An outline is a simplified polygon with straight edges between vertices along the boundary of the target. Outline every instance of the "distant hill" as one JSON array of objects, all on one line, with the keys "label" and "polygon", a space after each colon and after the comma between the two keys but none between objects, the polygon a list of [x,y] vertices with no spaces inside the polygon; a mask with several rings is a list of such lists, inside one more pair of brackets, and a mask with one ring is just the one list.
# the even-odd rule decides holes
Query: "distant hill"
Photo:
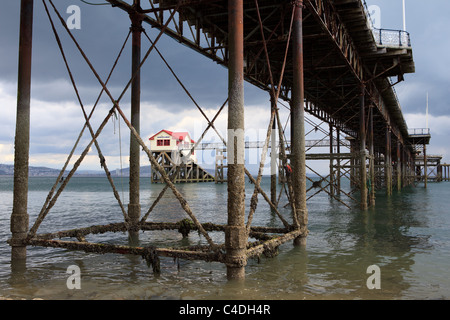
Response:
[{"label": "distant hill", "polygon": [[[29,177],[56,177],[60,174],[60,169],[56,169],[45,167],[39,167],[29,166]],[[79,170],[74,174],[77,176],[104,176],[105,172],[102,170]],[[0,164],[0,176],[14,176],[14,165]],[[145,177],[150,176],[151,170],[151,166],[142,166],[141,169],[141,176]],[[116,169],[114,170],[110,170],[112,176],[120,176],[121,174],[120,169]],[[121,171],[123,176],[129,176],[129,168],[125,168]],[[66,170],[64,177],[70,173]]]},{"label": "distant hill", "polygon": [[[56,169],[45,167],[37,167],[29,166],[29,177],[56,177],[60,174],[60,169]],[[102,170],[78,170],[75,174],[75,176],[104,176],[105,172]],[[14,172],[14,165],[0,164],[0,176],[13,176]],[[120,169],[110,170],[112,176],[121,176],[129,177],[129,168],[122,168],[122,174]],[[140,170],[140,177],[150,177],[151,173],[151,166],[150,165],[146,166],[142,166]],[[257,175],[257,169],[251,170],[253,166],[248,166],[251,168],[248,169],[255,178]],[[213,175],[215,174],[215,169],[208,168],[204,168],[207,172]],[[308,177],[315,177],[317,175],[307,174]],[[69,171],[66,171],[64,175],[65,176],[69,175]]]},{"label": "distant hill", "polygon": [[[29,169],[29,176],[58,176],[60,171],[60,170],[44,167],[34,167],[30,166]],[[14,173],[14,165],[0,164],[0,175],[12,176]]]}]

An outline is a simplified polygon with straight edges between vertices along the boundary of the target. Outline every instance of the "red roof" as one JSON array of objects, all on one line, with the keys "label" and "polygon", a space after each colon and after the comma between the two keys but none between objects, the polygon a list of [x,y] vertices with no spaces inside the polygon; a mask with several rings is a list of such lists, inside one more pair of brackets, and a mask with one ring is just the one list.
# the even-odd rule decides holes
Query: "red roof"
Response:
[{"label": "red roof", "polygon": [[[189,135],[189,133],[187,132],[174,132],[166,130],[163,129],[148,139],[150,140],[154,140],[155,136],[156,136],[162,132],[164,132],[173,137],[174,139],[179,140],[184,140],[187,135]],[[194,140],[191,139],[191,143],[195,143]]]}]

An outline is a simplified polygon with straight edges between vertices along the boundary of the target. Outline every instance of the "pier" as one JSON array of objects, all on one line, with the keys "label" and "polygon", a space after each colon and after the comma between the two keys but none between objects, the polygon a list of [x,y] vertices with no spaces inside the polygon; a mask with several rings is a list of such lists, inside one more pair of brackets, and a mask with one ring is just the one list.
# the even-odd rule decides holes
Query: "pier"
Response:
[{"label": "pier", "polygon": [[[131,114],[126,115],[121,108],[123,94],[116,98],[108,89],[108,79],[101,78],[62,18],[57,1],[42,0],[63,60],[65,45],[60,39],[59,31],[68,36],[99,83],[100,91],[110,99],[111,108],[97,128],[92,127],[89,114],[79,105],[86,122],[83,131],[90,136],[90,141],[62,183],[58,177],[35,221],[30,221],[27,205],[30,113],[32,41],[33,19],[33,0],[21,0],[21,9],[17,117],[15,143],[14,201],[11,219],[12,263],[25,260],[27,246],[55,247],[90,252],[140,255],[159,273],[159,257],[166,257],[220,262],[226,265],[228,279],[244,279],[247,260],[262,255],[273,256],[281,244],[291,242],[296,246],[306,246],[308,233],[307,170],[313,170],[308,163],[317,160],[329,160],[329,175],[320,176],[317,192],[325,192],[347,207],[357,207],[364,211],[376,205],[376,191],[383,189],[389,197],[394,191],[421,182],[426,186],[431,176],[448,181],[448,166],[437,163],[433,175],[430,169],[435,158],[425,153],[431,137],[430,132],[409,132],[395,89],[396,84],[405,80],[415,69],[410,36],[406,31],[372,29],[364,1],[355,0],[104,0],[130,17],[130,45],[122,47],[132,52],[130,80],[122,93],[131,90]],[[227,68],[229,89],[226,100],[213,118],[209,119],[171,67],[168,72],[172,73],[199,111],[208,127],[191,150],[208,148],[207,143],[200,145],[207,130],[215,130],[221,145],[209,146],[221,150],[215,176],[228,184],[228,206],[222,210],[228,218],[226,225],[219,225],[212,221],[199,221],[174,181],[177,175],[170,175],[140,135],[140,119],[143,112],[140,105],[141,78],[154,76],[140,71],[153,50],[163,58],[157,47],[158,41],[163,34]],[[38,228],[91,148],[96,150],[123,217],[124,222],[38,234]],[[111,177],[106,160],[97,139],[113,115],[121,117],[130,132],[130,156],[129,199],[121,198]],[[244,116],[245,108],[244,80],[254,85],[267,95],[270,113],[265,140],[254,145],[262,150],[258,175],[252,175],[245,166]],[[172,248],[144,247],[139,245],[139,231],[154,232],[167,229],[177,230],[185,237],[196,230],[206,242],[203,246]],[[139,196],[140,157],[144,153],[165,186],[150,208],[142,208]],[[165,192],[172,192],[186,213],[186,219],[175,223],[151,223],[146,220]],[[253,226],[252,220],[257,211],[258,195],[263,197],[283,227]],[[129,246],[87,242],[84,236],[107,232],[128,232],[131,236]],[[277,187],[280,180],[283,184],[292,213],[288,218],[279,213]],[[265,159],[271,157],[272,194],[267,194],[260,186]],[[213,123],[224,108],[228,109],[227,136],[220,136]],[[305,126],[311,115],[325,138],[309,141]],[[245,212],[245,182],[250,181],[254,187],[249,213]],[[282,120],[278,109],[283,102],[289,106],[289,119]],[[209,232],[224,232],[225,243],[216,243]],[[154,28],[160,32],[154,39],[150,39],[144,28]],[[344,190],[340,180],[345,177],[350,180],[351,190]],[[76,92],[76,85],[66,61],[67,72]],[[327,151],[307,152],[313,147],[322,147]],[[71,160],[71,153],[61,171],[61,177]],[[151,45],[147,52],[142,51],[143,41]],[[287,178],[283,176],[288,164],[292,171]],[[284,130],[286,120],[289,124],[289,133]],[[228,170],[225,177],[222,166]]]}]

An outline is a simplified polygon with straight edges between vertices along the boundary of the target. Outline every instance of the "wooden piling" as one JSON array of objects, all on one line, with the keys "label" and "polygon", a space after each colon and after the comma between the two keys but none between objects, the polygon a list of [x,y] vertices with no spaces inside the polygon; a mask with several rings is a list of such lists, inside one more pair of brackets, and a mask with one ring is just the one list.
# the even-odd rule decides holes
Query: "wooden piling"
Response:
[{"label": "wooden piling", "polygon": [[29,159],[30,131],[30,116],[31,82],[32,48],[33,14],[33,0],[22,0],[21,2],[18,68],[18,85],[16,119],[15,146],[14,171],[13,205],[10,228],[12,235],[10,243],[12,247],[11,256],[12,263],[26,260],[26,246],[23,242],[27,235],[29,222],[28,207],[28,181]]}]

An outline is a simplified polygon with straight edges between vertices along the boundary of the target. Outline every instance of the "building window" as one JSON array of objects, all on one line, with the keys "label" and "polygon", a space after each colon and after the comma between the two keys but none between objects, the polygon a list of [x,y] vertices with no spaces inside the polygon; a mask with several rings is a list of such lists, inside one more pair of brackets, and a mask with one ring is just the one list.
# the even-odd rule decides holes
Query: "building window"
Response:
[{"label": "building window", "polygon": [[170,146],[170,140],[166,139],[158,139],[157,142],[157,146]]}]

